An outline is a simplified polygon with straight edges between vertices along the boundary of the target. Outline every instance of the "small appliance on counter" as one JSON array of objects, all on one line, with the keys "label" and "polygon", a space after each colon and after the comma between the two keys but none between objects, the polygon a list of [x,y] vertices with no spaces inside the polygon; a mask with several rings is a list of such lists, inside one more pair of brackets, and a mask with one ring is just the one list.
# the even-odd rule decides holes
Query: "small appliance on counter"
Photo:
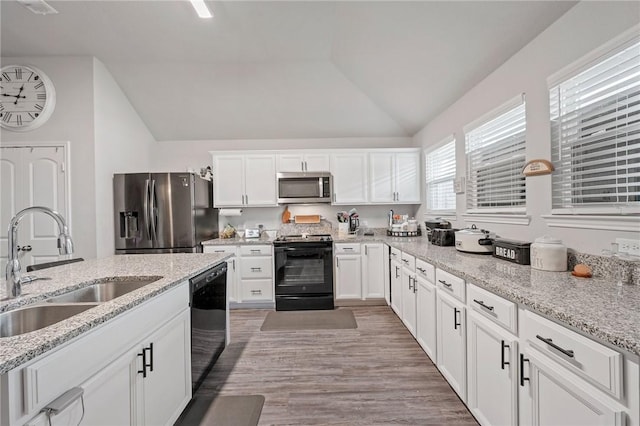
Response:
[{"label": "small appliance on counter", "polygon": [[451,224],[450,222],[439,217],[431,219],[425,220],[425,229],[428,237],[431,235],[432,230],[437,229],[451,229]]},{"label": "small appliance on counter", "polygon": [[437,228],[432,230],[429,236],[429,240],[432,244],[440,246],[455,246],[455,233],[459,229],[441,229]]},{"label": "small appliance on counter", "polygon": [[530,250],[531,242],[527,242],[500,238],[496,238],[494,243],[493,254],[494,257],[522,265],[530,265]]},{"label": "small appliance on counter", "polygon": [[247,238],[259,238],[261,233],[261,230],[258,228],[246,228],[245,231],[244,237]]},{"label": "small appliance on counter", "polygon": [[356,210],[357,209],[351,209],[349,213],[349,233],[352,234],[356,234],[358,230],[360,225],[359,222],[359,216]]},{"label": "small appliance on counter", "polygon": [[482,254],[492,254],[495,237],[489,230],[479,229],[473,224],[470,228],[466,228],[455,232],[455,246],[457,250],[464,252]]}]

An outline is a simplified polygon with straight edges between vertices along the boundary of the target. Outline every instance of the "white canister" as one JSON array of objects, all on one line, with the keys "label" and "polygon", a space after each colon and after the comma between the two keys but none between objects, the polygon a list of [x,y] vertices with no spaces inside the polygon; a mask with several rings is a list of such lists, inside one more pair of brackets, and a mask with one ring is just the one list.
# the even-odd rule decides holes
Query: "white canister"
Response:
[{"label": "white canister", "polygon": [[567,265],[568,261],[567,256],[567,247],[563,244],[561,240],[548,236],[544,236],[535,239],[534,243],[530,247],[530,257],[531,267],[535,269],[547,271],[567,271]]}]

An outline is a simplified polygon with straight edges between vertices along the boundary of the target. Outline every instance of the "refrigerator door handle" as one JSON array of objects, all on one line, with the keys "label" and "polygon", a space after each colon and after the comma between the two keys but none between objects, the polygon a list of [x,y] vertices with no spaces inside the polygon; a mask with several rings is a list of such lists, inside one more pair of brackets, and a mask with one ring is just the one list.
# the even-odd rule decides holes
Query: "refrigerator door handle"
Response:
[{"label": "refrigerator door handle", "polygon": [[155,183],[155,179],[152,179],[151,182],[150,201],[151,228],[154,241],[157,241],[157,215],[156,200]]},{"label": "refrigerator door handle", "polygon": [[150,226],[149,219],[149,203],[150,193],[149,195],[150,180],[146,178],[145,183],[145,188],[143,204],[144,216],[144,225],[147,235],[147,239],[151,240]]}]

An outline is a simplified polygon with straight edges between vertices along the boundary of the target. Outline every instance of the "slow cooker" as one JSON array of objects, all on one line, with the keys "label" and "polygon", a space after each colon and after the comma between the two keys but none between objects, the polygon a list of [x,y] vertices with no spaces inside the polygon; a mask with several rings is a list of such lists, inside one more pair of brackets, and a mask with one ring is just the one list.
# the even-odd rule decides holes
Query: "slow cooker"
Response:
[{"label": "slow cooker", "polygon": [[479,229],[473,224],[470,228],[466,228],[455,232],[455,248],[460,251],[469,253],[488,254],[493,254],[493,245],[495,237],[489,230]]}]

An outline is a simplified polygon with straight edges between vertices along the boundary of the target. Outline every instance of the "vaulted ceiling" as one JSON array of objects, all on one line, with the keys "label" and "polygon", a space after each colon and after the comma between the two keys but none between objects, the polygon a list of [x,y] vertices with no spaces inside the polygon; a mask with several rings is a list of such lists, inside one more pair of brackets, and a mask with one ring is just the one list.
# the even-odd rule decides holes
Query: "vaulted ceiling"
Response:
[{"label": "vaulted ceiling", "polygon": [[2,56],[92,55],[103,61],[157,140],[262,139],[385,136],[410,136],[514,54],[576,3],[561,1],[389,1],[289,1],[208,1],[209,8],[216,14],[212,20],[199,19],[187,1],[48,1],[60,14],[37,16],[12,0],[0,0]]}]

